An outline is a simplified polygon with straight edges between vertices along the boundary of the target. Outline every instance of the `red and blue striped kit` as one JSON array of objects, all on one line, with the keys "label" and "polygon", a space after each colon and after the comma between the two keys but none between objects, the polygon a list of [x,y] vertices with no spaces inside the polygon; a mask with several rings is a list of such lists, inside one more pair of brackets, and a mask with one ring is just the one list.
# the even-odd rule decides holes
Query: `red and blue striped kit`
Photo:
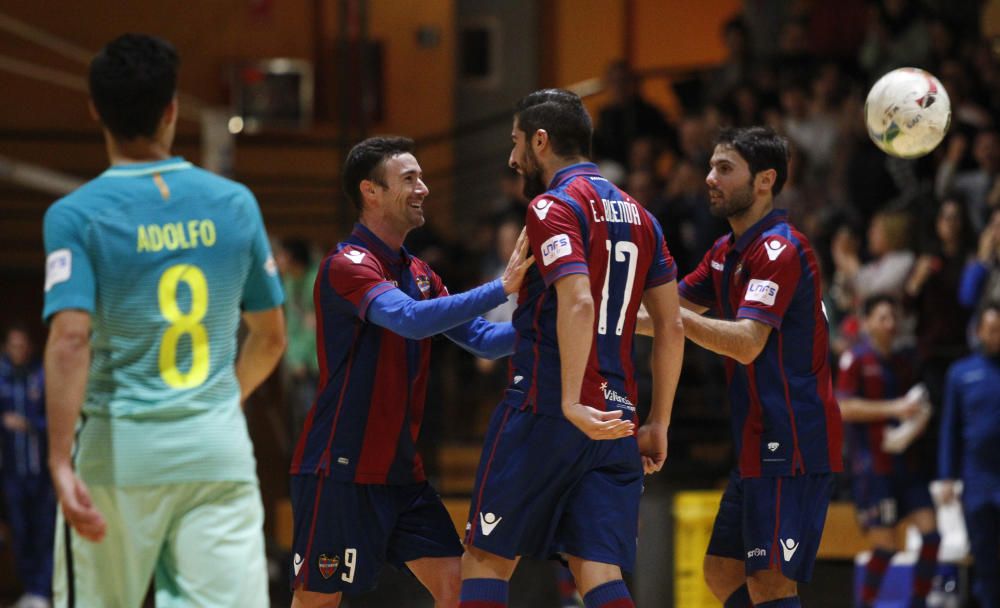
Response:
[{"label": "red and blue striped kit", "polygon": [[504,402],[511,406],[534,413],[561,417],[560,361],[556,327],[557,302],[554,281],[570,274],[589,275],[595,310],[595,337],[581,391],[581,402],[601,410],[621,409],[624,417],[634,419],[637,394],[632,357],[636,315],[645,290],[676,279],[676,269],[657,220],[638,203],[600,175],[594,163],[578,163],[557,171],[547,192],[533,200],[526,215],[526,227],[535,261],[521,288],[513,321],[517,336]]},{"label": "red and blue striped kit", "polygon": [[[865,338],[842,355],[839,363],[840,371],[837,381],[837,396],[842,398],[853,397],[876,400],[892,399],[902,396],[915,383],[916,353],[911,349],[899,350],[886,357],[879,354]],[[852,474],[872,473],[885,475],[907,471],[917,472],[917,463],[911,458],[907,458],[905,453],[901,455],[886,453],[882,448],[883,437],[890,424],[895,425],[899,423],[884,420],[862,423],[849,423],[845,425],[849,450],[849,460]]]},{"label": "red and blue striped kit", "polygon": [[694,271],[681,280],[680,295],[691,302],[708,308],[717,319],[752,319],[773,327],[762,353],[750,364],[742,365],[730,358],[725,359],[732,416],[732,426],[741,477],[765,477],[842,471],[842,424],[838,405],[834,399],[829,361],[828,324],[821,300],[821,278],[815,254],[805,236],[788,223],[786,211],[774,210],[737,238],[731,233],[718,239]]},{"label": "red and blue striped kit", "polygon": [[322,261],[314,289],[317,324],[317,341],[320,375],[317,397],[305,423],[291,465],[291,474],[320,474],[342,481],[369,484],[406,484],[425,480],[422,461],[415,447],[423,416],[431,343],[431,339],[411,340],[365,320],[368,306],[376,296],[396,287],[417,301],[449,295],[439,276],[424,262],[403,250],[394,252],[363,225],[357,224],[349,238],[340,244]]}]

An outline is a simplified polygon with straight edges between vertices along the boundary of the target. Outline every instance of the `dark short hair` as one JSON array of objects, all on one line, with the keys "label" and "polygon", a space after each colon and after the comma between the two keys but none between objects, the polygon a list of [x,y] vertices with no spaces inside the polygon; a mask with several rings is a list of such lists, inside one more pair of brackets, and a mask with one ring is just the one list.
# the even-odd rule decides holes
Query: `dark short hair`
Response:
[{"label": "dark short hair", "polygon": [[343,167],[342,180],[345,193],[360,213],[362,206],[362,199],[360,191],[360,185],[363,180],[370,180],[384,186],[384,165],[387,160],[396,156],[407,153],[412,153],[414,149],[414,140],[398,136],[376,136],[364,140],[355,145],[348,154]]},{"label": "dark short hair", "polygon": [[884,293],[879,293],[867,297],[863,303],[863,313],[865,318],[869,317],[880,304],[889,304],[895,311],[897,306],[897,300],[891,295]]},{"label": "dark short hair", "polygon": [[518,128],[530,138],[537,130],[542,129],[547,132],[554,152],[561,157],[568,157],[578,155],[590,157],[593,128],[591,119],[579,96],[569,91],[561,89],[543,89],[531,93],[520,100],[515,107],[515,116],[518,122]]},{"label": "dark short hair", "polygon": [[91,61],[89,76],[90,95],[102,123],[117,139],[132,140],[138,137],[153,137],[166,108],[175,96],[179,58],[174,47],[169,42],[152,36],[128,33],[121,36],[107,44]]},{"label": "dark short hair", "polygon": [[776,197],[781,191],[787,179],[789,151],[786,139],[778,135],[772,128],[755,126],[742,128],[727,128],[721,131],[714,144],[731,147],[748,163],[752,178],[761,171],[772,169],[776,170],[776,175],[771,194]]}]

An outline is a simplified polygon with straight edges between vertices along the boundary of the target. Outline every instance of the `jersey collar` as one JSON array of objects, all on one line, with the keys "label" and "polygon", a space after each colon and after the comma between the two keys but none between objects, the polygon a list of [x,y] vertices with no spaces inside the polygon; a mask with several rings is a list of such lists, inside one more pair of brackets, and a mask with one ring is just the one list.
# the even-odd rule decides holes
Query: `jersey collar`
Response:
[{"label": "jersey collar", "polygon": [[387,262],[395,264],[402,262],[408,262],[411,256],[404,246],[399,251],[394,251],[368,228],[360,223],[355,223],[351,235],[351,240],[359,243]]},{"label": "jersey collar", "polygon": [[121,165],[116,165],[109,168],[102,173],[102,177],[135,177],[188,169],[194,166],[179,155],[170,158],[158,161],[139,163],[132,163]]},{"label": "jersey collar", "polygon": [[597,165],[591,162],[583,162],[570,165],[561,169],[555,173],[548,187],[549,190],[555,189],[574,177],[585,175],[601,176],[600,175]]},{"label": "jersey collar", "polygon": [[[743,251],[766,230],[778,224],[787,222],[787,211],[783,209],[774,209],[752,226],[742,235],[736,240],[733,249],[737,251]],[[734,235],[730,234],[730,241],[734,240]]]}]

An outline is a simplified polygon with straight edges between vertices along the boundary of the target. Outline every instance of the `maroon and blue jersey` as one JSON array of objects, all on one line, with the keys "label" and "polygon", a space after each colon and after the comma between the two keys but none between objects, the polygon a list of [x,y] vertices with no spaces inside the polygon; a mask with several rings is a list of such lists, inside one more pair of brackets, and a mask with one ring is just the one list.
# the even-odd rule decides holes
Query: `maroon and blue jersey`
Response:
[{"label": "maroon and blue jersey", "polygon": [[779,476],[842,471],[842,426],[839,408],[834,398],[828,351],[828,325],[821,297],[821,279],[816,257],[806,237],[788,223],[786,211],[774,210],[737,238],[731,233],[718,239],[696,268],[679,283],[680,296],[695,304],[706,307],[720,320],[752,319],[772,327],[763,350],[751,364],[742,365],[727,356],[725,364],[732,415],[732,427],[741,478]]},{"label": "maroon and blue jersey", "polygon": [[581,403],[603,410],[622,409],[624,417],[634,419],[638,388],[634,379],[633,340],[637,314],[644,290],[676,280],[676,270],[658,222],[637,202],[599,174],[593,163],[578,163],[556,172],[548,191],[532,200],[526,215],[526,227],[535,261],[521,288],[513,320],[517,336],[505,398],[507,405],[537,414],[561,417],[561,372],[556,320],[557,303],[555,281],[571,274],[588,274],[595,308],[594,339],[581,390]]},{"label": "maroon and blue jersey", "polygon": [[[842,355],[839,364],[840,371],[837,381],[836,393],[839,398],[857,398],[875,400],[895,399],[905,394],[915,383],[915,353],[910,349],[903,349],[892,352],[887,358],[876,351],[868,340],[864,339]],[[892,426],[898,426],[898,421],[853,422],[845,424],[851,473],[855,475],[870,473],[882,475],[905,472],[915,472],[917,462],[906,454],[889,454],[881,448],[885,431]]]},{"label": "maroon and blue jersey", "polygon": [[323,260],[315,283],[314,294],[317,323],[317,344],[320,373],[316,400],[307,418],[292,460],[291,474],[323,474],[339,481],[369,484],[406,484],[425,480],[422,461],[415,447],[423,416],[431,345],[431,339],[409,339],[366,320],[367,309],[376,297],[397,288],[416,301],[449,295],[440,278],[426,263],[402,250],[394,251],[359,223],[347,240],[341,243]]}]

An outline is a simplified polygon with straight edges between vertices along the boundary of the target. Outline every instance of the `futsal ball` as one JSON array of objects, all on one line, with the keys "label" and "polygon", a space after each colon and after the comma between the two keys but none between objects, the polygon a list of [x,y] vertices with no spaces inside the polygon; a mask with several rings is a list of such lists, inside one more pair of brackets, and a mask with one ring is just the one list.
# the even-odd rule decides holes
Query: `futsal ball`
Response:
[{"label": "futsal ball", "polygon": [[876,145],[886,153],[901,158],[916,158],[929,153],[942,141],[949,127],[951,115],[950,101],[946,91],[938,79],[926,71],[916,68],[899,68],[884,75],[870,88],[865,105],[865,119],[869,135]]}]

